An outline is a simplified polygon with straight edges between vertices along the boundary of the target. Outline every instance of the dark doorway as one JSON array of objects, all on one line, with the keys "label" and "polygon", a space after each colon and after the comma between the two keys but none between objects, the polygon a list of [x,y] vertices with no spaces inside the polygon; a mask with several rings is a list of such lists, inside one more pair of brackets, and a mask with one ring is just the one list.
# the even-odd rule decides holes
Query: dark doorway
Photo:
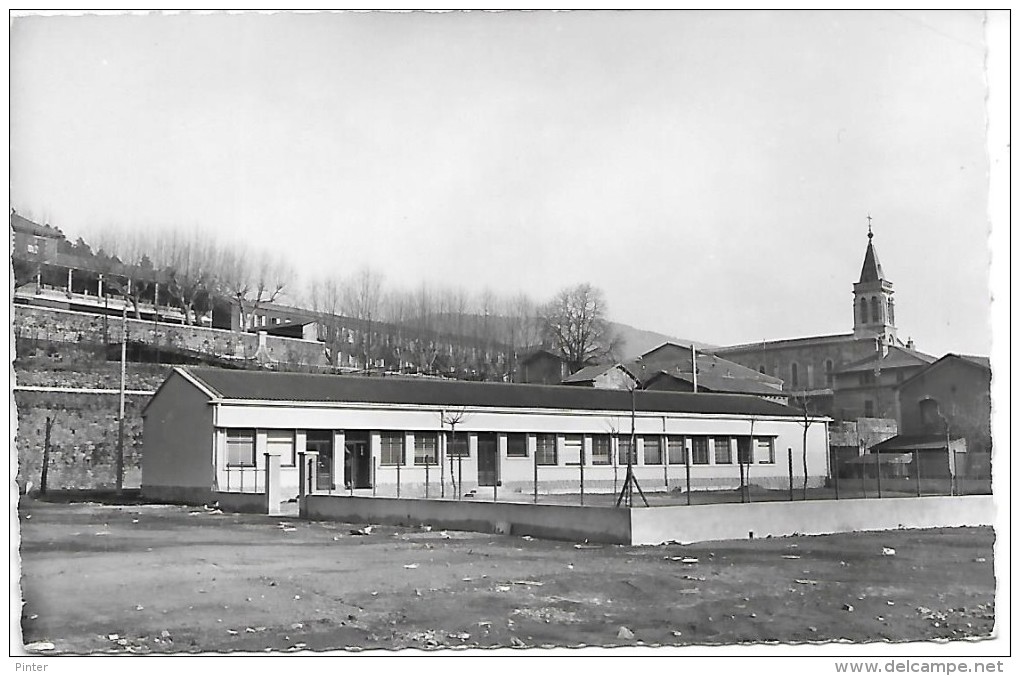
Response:
[{"label": "dark doorway", "polygon": [[333,473],[333,430],[307,430],[306,447],[308,451],[318,451],[317,461],[315,490],[330,490],[335,489]]},{"label": "dark doorway", "polygon": [[368,432],[358,432],[346,431],[345,436],[344,469],[344,482],[345,488],[371,488],[372,470],[372,460]]},{"label": "dark doorway", "polygon": [[478,486],[498,486],[498,464],[497,437],[495,433],[479,433],[477,439],[478,461]]}]

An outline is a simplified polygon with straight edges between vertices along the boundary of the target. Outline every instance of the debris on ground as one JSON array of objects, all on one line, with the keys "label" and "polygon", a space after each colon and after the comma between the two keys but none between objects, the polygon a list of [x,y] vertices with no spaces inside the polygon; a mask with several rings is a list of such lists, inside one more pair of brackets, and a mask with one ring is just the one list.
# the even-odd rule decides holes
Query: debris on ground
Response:
[{"label": "debris on ground", "polygon": [[799,559],[802,558],[798,555],[783,555],[782,558],[787,559]]},{"label": "debris on ground", "polygon": [[853,612],[854,610],[854,606],[850,604],[844,604],[842,609],[848,612]]},{"label": "debris on ground", "polygon": [[418,564],[414,563],[410,564],[405,564],[402,568],[409,569],[414,569],[418,568]]},{"label": "debris on ground", "polygon": [[808,579],[796,579],[795,582],[799,584],[808,585],[817,585],[818,583],[817,581]]},{"label": "debris on ground", "polygon": [[979,563],[984,563],[986,562],[986,558],[982,557],[979,557],[974,559],[974,562]]},{"label": "debris on ground", "polygon": [[52,642],[44,641],[37,641],[26,645],[25,646],[25,650],[34,652],[55,650],[55,646]]},{"label": "debris on ground", "polygon": [[511,639],[511,646],[517,648],[528,648],[527,644],[514,635]]},{"label": "debris on ground", "polygon": [[526,535],[521,538],[522,539],[528,541],[532,541],[533,539],[533,537]]},{"label": "debris on ground", "polygon": [[632,631],[625,626],[621,626],[618,631],[617,638],[622,639],[629,640],[634,638],[635,636]]},{"label": "debris on ground", "polygon": [[530,586],[542,586],[543,584],[542,582],[526,580],[520,580],[516,581],[511,581],[511,584]]},{"label": "debris on ground", "polygon": [[883,547],[882,552],[882,556],[896,556],[896,549],[889,547]]},{"label": "debris on ground", "polygon": [[372,532],[374,527],[371,524],[360,529],[354,529],[350,530],[350,535],[370,535]]},{"label": "debris on ground", "polygon": [[600,549],[603,547],[600,545],[595,545],[586,543],[582,544],[574,544],[574,549]]}]

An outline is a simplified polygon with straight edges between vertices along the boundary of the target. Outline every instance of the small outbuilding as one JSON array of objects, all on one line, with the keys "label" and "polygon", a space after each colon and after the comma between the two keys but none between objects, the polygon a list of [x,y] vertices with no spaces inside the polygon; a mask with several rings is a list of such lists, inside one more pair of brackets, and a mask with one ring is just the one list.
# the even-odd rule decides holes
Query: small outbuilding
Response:
[{"label": "small outbuilding", "polygon": [[756,396],[677,392],[627,391],[572,387],[402,378],[322,375],[191,367],[174,368],[144,410],[142,494],[149,499],[201,503],[224,491],[257,491],[271,457],[280,467],[281,500],[298,494],[300,458],[314,459],[316,471],[308,473],[311,491],[349,491],[356,495],[440,496],[456,475],[461,491],[500,486],[501,495],[576,492],[582,476],[587,492],[612,492],[623,482],[628,457],[645,492],[688,488],[699,490],[737,487],[743,474],[751,484],[782,489],[788,484],[791,465],[799,487],[806,467],[808,484],[818,486],[828,477],[826,417],[808,418],[806,457],[802,457],[803,415],[794,409]]}]

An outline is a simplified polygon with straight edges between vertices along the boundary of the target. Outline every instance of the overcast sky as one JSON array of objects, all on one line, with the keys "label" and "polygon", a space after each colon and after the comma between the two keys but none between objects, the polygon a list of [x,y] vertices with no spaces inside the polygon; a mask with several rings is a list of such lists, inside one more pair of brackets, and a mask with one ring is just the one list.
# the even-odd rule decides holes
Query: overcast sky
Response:
[{"label": "overcast sky", "polygon": [[11,35],[12,206],[75,237],[109,224],[136,227],[196,226],[286,254],[306,280],[370,265],[384,272],[389,284],[410,287],[425,282],[547,298],[564,286],[587,280],[606,291],[613,320],[715,345],[852,331],[852,286],[861,271],[870,212],[880,260],[894,286],[899,334],[929,353],[990,351],[983,16],[965,12],[743,12],[366,14],[30,17],[14,19]]}]

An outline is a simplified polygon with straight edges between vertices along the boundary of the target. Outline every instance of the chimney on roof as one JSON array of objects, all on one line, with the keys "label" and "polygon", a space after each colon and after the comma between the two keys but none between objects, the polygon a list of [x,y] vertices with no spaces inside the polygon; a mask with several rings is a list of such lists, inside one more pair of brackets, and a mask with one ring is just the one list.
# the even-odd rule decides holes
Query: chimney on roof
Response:
[{"label": "chimney on roof", "polygon": [[912,350],[915,349],[915,344],[911,337],[909,337],[907,343],[907,348]]}]

